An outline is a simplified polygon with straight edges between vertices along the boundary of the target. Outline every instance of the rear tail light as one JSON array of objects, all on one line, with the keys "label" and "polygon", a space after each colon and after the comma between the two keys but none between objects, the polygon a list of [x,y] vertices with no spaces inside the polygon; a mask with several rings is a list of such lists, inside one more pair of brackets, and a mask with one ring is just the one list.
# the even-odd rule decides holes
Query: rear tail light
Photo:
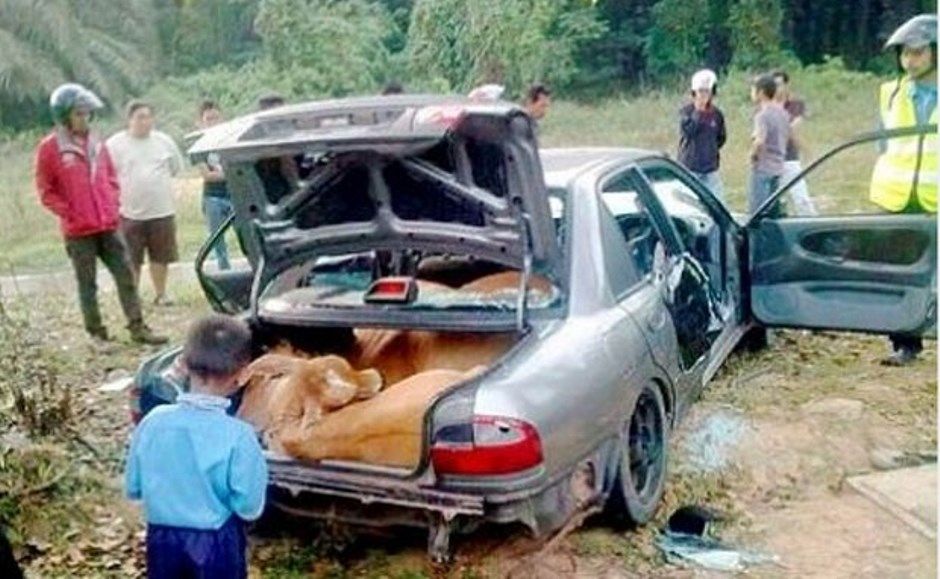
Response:
[{"label": "rear tail light", "polygon": [[443,474],[472,475],[494,475],[514,473],[526,470],[541,464],[543,458],[540,437],[534,426],[521,420],[494,416],[476,415],[470,424],[457,424],[444,426],[437,432],[431,448],[431,460],[436,473]]}]

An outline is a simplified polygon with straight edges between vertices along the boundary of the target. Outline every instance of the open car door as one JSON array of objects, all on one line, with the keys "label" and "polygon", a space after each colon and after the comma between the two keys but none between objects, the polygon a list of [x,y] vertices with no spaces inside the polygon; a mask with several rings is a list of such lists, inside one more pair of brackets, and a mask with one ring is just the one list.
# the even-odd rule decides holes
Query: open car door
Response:
[{"label": "open car door", "polygon": [[[233,226],[235,219],[233,213],[210,235],[197,254],[194,265],[199,283],[207,299],[214,310],[221,313],[234,314],[247,310],[250,304],[251,287],[254,275],[251,265],[257,259],[249,249],[242,249],[248,258],[248,264],[243,266],[237,262],[230,269],[222,270],[208,266],[207,258],[217,244],[222,242],[222,238]],[[245,247],[240,233],[238,233],[239,245]]]},{"label": "open car door", "polygon": [[[773,204],[802,178],[845,150],[865,143],[874,156],[873,142],[891,138],[922,138],[937,131],[936,125],[870,133],[860,136],[834,149],[813,163],[799,176],[786,183],[756,212],[747,225],[750,263],[750,310],[756,320],[768,326],[812,328],[882,333],[936,335],[937,251],[937,220],[934,214],[866,214],[802,217],[768,217]],[[866,187],[856,194],[862,199],[868,199]]]}]

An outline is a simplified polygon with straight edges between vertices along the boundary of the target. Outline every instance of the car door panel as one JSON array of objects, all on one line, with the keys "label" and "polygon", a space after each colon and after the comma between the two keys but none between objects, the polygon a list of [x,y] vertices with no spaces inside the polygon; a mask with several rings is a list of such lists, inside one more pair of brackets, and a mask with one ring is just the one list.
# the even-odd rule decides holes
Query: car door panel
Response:
[{"label": "car door panel", "polygon": [[750,249],[750,298],[752,315],[764,325],[832,329],[881,333],[936,333],[936,218],[931,215],[891,215],[859,215],[840,217],[764,219],[750,225],[748,233]]},{"label": "car door panel", "polygon": [[[215,311],[232,314],[246,310],[249,306],[252,282],[254,277],[252,267],[248,265],[225,270],[207,268],[207,259],[209,254],[222,239],[226,232],[233,227],[234,216],[230,215],[206,241],[196,256],[195,265],[197,276],[204,293]],[[252,257],[249,253],[249,264]],[[243,237],[239,236],[240,244]]]}]

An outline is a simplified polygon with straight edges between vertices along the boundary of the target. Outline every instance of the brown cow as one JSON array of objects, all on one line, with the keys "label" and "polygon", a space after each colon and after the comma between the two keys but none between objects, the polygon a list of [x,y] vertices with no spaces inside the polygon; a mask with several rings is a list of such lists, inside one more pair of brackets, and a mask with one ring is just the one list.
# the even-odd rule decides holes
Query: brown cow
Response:
[{"label": "brown cow", "polygon": [[410,468],[417,467],[421,454],[424,416],[435,397],[444,390],[475,375],[484,369],[480,366],[466,372],[447,370],[431,370],[419,373],[387,388],[368,400],[350,405],[327,415],[306,427],[299,423],[281,434],[280,442],[288,455],[306,460],[318,460],[329,459],[355,461],[381,465]]},{"label": "brown cow", "polygon": [[[515,333],[466,333],[402,330],[356,329],[355,344],[340,356],[333,355],[305,358],[288,349],[289,354],[269,353],[252,363],[244,375],[248,385],[239,414],[262,432],[271,447],[298,457],[312,459],[332,458],[402,465],[412,464],[420,447],[422,418],[433,395],[462,379],[467,372],[478,372],[500,358],[519,339]],[[518,287],[519,272],[503,272],[480,278],[452,291],[490,293]],[[534,275],[529,285],[535,291],[552,292],[551,284],[543,278]],[[433,283],[421,288],[430,291],[449,291]],[[383,383],[390,386],[377,397]],[[357,399],[369,402],[348,405]]]},{"label": "brown cow", "polygon": [[273,353],[258,358],[243,372],[243,380],[248,384],[238,414],[265,435],[269,443],[275,442],[279,432],[297,425],[305,428],[328,413],[343,407],[356,399],[365,399],[375,395],[382,388],[382,379],[377,371],[369,369],[357,371],[342,357],[330,355],[307,359],[295,356]]},{"label": "brown cow", "polygon": [[[434,369],[465,371],[478,365],[489,365],[504,354],[518,338],[514,333],[502,333],[496,334],[441,332],[406,330],[381,330],[361,329],[356,331],[356,343],[346,356],[356,368],[375,368],[381,373],[386,384],[394,384],[419,372]],[[504,290],[517,288],[520,280],[520,272],[508,271],[482,277],[462,286],[458,292],[493,293]],[[548,294],[552,291],[551,283],[541,276],[531,276],[530,281],[531,290]]]}]

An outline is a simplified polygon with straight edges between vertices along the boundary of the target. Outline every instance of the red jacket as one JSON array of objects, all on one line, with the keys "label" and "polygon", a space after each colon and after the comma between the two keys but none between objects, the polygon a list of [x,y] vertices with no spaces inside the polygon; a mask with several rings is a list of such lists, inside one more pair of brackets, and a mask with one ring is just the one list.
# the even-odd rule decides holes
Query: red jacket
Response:
[{"label": "red jacket", "polygon": [[38,146],[36,154],[36,185],[42,204],[59,217],[61,231],[67,239],[116,230],[119,223],[119,186],[115,170],[105,144],[90,134],[85,148],[75,143],[63,129],[57,129],[45,137]]}]

